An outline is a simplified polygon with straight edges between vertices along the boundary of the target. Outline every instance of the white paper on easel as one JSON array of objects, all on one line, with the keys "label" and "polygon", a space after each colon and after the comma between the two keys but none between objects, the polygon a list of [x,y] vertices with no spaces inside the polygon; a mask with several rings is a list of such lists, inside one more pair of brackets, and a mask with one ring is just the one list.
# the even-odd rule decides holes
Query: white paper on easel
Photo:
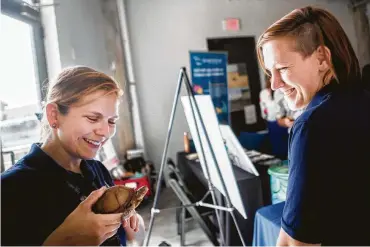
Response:
[{"label": "white paper on easel", "polygon": [[239,141],[236,137],[234,133],[229,125],[220,125],[220,129],[222,136],[226,142],[227,148],[229,155],[231,154],[235,159],[234,165],[235,165],[248,172],[255,175],[255,176],[259,176],[259,174],[257,170],[254,165],[245,152]]},{"label": "white paper on easel", "polygon": [[[195,98],[205,126],[205,130],[202,127],[199,116],[196,110],[195,103],[191,97],[187,96],[181,97],[182,103],[192,137],[199,157],[203,172],[206,177],[206,164],[210,174],[210,182],[225,196],[221,180],[223,178],[227,191],[230,197],[231,203],[246,220],[247,216],[240,194],[231,163],[222,138],[217,118],[211,98],[209,95],[197,95]],[[220,178],[217,168],[211,153],[212,146],[222,177]],[[205,135],[205,131],[208,135],[211,146],[208,145],[208,143]],[[193,116],[192,109],[192,105],[196,118],[196,122]],[[200,143],[202,144],[205,156],[203,156]],[[199,135],[198,135],[196,126],[198,127]]]}]

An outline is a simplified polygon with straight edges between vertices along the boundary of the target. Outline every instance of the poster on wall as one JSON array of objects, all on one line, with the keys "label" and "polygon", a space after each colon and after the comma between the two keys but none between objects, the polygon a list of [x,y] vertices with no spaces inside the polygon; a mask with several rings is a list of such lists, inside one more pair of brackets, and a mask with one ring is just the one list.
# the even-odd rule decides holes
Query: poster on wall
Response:
[{"label": "poster on wall", "polygon": [[251,94],[249,84],[249,78],[247,72],[247,67],[245,63],[238,63],[236,64],[228,64],[227,68],[228,74],[228,88],[230,104],[230,112],[239,111],[243,111],[244,107],[251,104]]},{"label": "poster on wall", "polygon": [[199,94],[210,95],[215,108],[218,120],[220,124],[229,124],[229,107],[227,73],[227,63],[228,61],[226,52],[200,52],[190,51],[191,78],[193,89],[195,94]]}]

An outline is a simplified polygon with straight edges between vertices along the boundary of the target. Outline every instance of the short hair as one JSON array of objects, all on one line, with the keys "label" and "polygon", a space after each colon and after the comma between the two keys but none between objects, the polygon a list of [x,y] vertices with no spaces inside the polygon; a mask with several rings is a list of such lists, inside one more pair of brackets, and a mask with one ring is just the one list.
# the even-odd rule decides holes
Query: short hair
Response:
[{"label": "short hair", "polygon": [[325,46],[331,51],[331,58],[326,58],[331,68],[325,76],[323,80],[335,78],[340,84],[351,83],[360,83],[361,79],[359,63],[352,46],[346,34],[336,18],[330,13],[323,9],[308,6],[303,8],[296,9],[291,12],[277,21],[264,31],[257,43],[257,54],[259,63],[267,74],[263,59],[262,48],[265,43],[269,41],[284,37],[291,38],[295,43],[294,49],[305,57],[309,56],[320,46]]}]

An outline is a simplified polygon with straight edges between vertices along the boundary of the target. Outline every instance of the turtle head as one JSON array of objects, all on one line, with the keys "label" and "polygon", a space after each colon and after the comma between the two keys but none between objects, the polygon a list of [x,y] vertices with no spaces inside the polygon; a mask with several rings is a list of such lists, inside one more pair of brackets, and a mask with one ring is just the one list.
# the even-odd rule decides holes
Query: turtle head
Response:
[{"label": "turtle head", "polygon": [[136,196],[136,207],[140,204],[144,197],[147,193],[149,189],[147,188],[149,187],[144,186],[140,187],[139,189],[137,189],[135,193],[137,194],[135,194]]}]

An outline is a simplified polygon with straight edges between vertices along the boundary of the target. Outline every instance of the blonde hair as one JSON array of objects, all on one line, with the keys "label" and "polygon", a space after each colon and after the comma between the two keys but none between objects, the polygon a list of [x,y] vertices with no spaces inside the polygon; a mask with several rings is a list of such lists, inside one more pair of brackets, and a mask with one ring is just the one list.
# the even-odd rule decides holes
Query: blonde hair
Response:
[{"label": "blonde hair", "polygon": [[[74,67],[66,68],[60,73],[54,81],[49,84],[49,86],[45,104],[54,103],[56,104],[60,113],[64,115],[68,114],[69,109],[71,106],[79,104],[82,98],[90,94],[103,90],[108,94],[115,93],[119,98],[123,93],[118,84],[112,77],[88,67],[78,66]],[[46,110],[45,108],[41,122],[42,126],[41,133],[41,141],[43,142],[47,141],[51,133],[51,129],[47,120]]]},{"label": "blonde hair", "polygon": [[360,69],[358,60],[348,38],[343,29],[337,20],[332,14],[325,10],[308,6],[304,8],[296,9],[280,19],[270,26],[259,38],[256,49],[259,62],[266,74],[268,74],[265,68],[263,57],[262,48],[265,43],[269,41],[284,37],[292,39],[295,43],[294,49],[305,57],[309,56],[320,46],[325,46],[331,51],[331,57],[326,58],[330,66],[330,70],[324,75],[324,82],[329,81],[334,78],[340,83],[356,82],[360,82]]}]

